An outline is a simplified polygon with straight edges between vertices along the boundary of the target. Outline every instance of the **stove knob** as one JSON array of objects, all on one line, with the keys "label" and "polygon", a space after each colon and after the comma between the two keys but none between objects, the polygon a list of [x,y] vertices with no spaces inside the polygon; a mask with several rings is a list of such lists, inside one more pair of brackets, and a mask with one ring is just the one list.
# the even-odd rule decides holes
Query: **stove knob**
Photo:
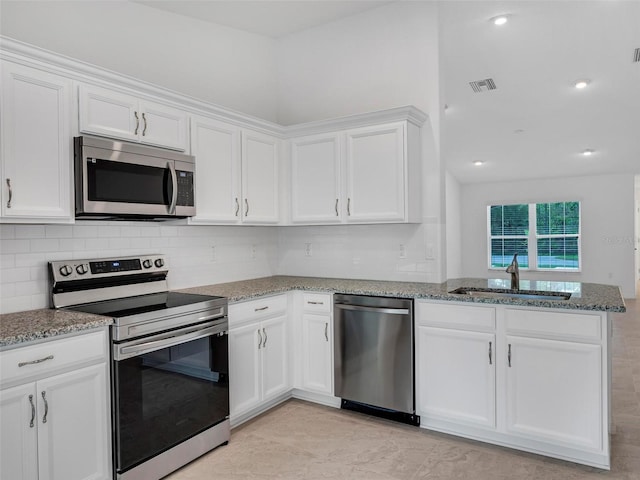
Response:
[{"label": "stove knob", "polygon": [[161,258],[159,258],[155,260],[155,266],[158,268],[160,268],[164,266],[164,260]]},{"label": "stove knob", "polygon": [[68,265],[62,265],[64,266],[60,267],[59,271],[62,276],[68,276],[73,272],[72,268]]},{"label": "stove knob", "polygon": [[152,267],[152,261],[149,259],[145,259],[143,262],[143,267],[147,269]]},{"label": "stove knob", "polygon": [[76,267],[76,271],[79,275],[83,275],[87,273],[88,271],[87,267],[85,264],[81,264],[77,266]]}]

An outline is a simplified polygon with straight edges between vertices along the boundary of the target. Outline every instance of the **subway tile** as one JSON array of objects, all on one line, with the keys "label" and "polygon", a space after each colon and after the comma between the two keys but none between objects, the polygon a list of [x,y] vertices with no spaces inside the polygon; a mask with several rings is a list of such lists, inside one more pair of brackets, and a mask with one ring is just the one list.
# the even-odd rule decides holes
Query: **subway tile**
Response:
[{"label": "subway tile", "polygon": [[130,247],[130,239],[125,237],[119,237],[115,238],[109,238],[109,243],[108,247],[110,250],[115,249],[125,249]]},{"label": "subway tile", "polygon": [[11,268],[9,269],[3,269],[1,275],[0,282],[5,284],[8,283],[14,283],[28,281],[30,280],[30,268]]},{"label": "subway tile", "polygon": [[41,238],[37,239],[33,239],[30,241],[31,245],[31,252],[57,252],[60,250],[59,239],[50,239]]},{"label": "subway tile", "polygon": [[85,238],[60,238],[59,241],[59,249],[62,250],[69,251],[80,250],[84,250],[85,246]]},{"label": "subway tile", "polygon": [[32,251],[30,250],[31,246],[29,241],[24,239],[12,239],[8,240],[2,240],[2,243],[0,244],[1,254],[22,253],[26,253]]},{"label": "subway tile", "polygon": [[17,296],[3,299],[0,303],[0,313],[7,313],[23,311],[32,309],[31,298],[30,296],[22,296],[18,297]]},{"label": "subway tile", "polygon": [[137,237],[141,236],[141,228],[136,226],[125,226],[121,227],[121,235],[124,237]]},{"label": "subway tile", "polygon": [[45,236],[48,238],[71,238],[74,232],[73,230],[75,228],[71,225],[45,225]]},{"label": "subway tile", "polygon": [[173,237],[178,235],[178,227],[174,226],[161,226],[160,229],[160,235],[166,237]]},{"label": "subway tile", "polygon": [[45,294],[47,290],[47,285],[45,282],[31,281],[27,281],[25,282],[16,282],[15,287],[16,296],[20,296],[41,294]]},{"label": "subway tile", "polygon": [[29,253],[25,254],[15,254],[15,261],[16,267],[31,267],[43,264],[46,260],[46,253]]},{"label": "subway tile", "polygon": [[73,236],[76,238],[96,238],[98,235],[98,225],[73,225]]},{"label": "subway tile", "polygon": [[43,238],[45,235],[45,225],[16,225],[15,230],[15,239],[22,239]]},{"label": "subway tile", "polygon": [[0,224],[0,239],[4,240],[7,239],[14,239],[15,237],[15,225]]},{"label": "subway tile", "polygon": [[120,235],[121,230],[119,226],[106,225],[104,226],[99,226],[98,229],[98,237],[119,237]]},{"label": "subway tile", "polygon": [[15,255],[13,254],[0,254],[0,269],[8,268],[12,268],[15,267]]}]

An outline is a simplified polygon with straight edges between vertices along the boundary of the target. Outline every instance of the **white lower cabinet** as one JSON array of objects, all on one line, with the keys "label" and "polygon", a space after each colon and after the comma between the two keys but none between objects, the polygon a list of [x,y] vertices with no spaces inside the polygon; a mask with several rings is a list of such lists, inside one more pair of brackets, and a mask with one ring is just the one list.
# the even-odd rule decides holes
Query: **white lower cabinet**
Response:
[{"label": "white lower cabinet", "polygon": [[419,379],[417,393],[418,403],[417,408],[424,421],[433,418],[440,418],[473,425],[495,428],[495,381],[496,377],[495,358],[495,334],[430,327],[417,326],[417,374]]},{"label": "white lower cabinet", "polygon": [[329,395],[333,395],[333,353],[332,296],[328,294],[316,294],[304,293],[302,297],[301,334],[302,334],[300,353],[301,357],[301,388],[308,391]]},{"label": "white lower cabinet", "polygon": [[230,327],[229,334],[230,398],[230,414],[232,423],[238,421],[239,417],[252,411],[258,411],[263,406],[290,390],[288,351],[288,324],[286,310],[286,294],[281,296],[230,305],[229,310]]},{"label": "white lower cabinet", "polygon": [[[62,365],[55,371],[68,370],[55,375],[38,374],[39,364],[23,365],[25,378],[37,380],[0,390],[0,480],[111,480],[110,409],[108,385],[108,368],[105,357],[102,362],[80,368],[73,368],[73,364]],[[46,370],[46,361],[55,362],[61,352],[72,345],[65,340],[51,341],[51,359],[40,362]],[[3,362],[14,362],[16,349],[0,356]],[[77,364],[86,364],[87,358],[76,358]],[[28,346],[22,358],[31,358]],[[32,353],[39,353],[42,349],[42,344]],[[103,332],[101,338],[106,339]]]},{"label": "white lower cabinet", "polygon": [[[416,301],[416,403],[423,427],[608,469],[610,465],[609,440],[609,376],[610,364],[606,313],[577,313],[551,309],[536,310],[495,305],[489,307]],[[495,316],[495,324],[490,316],[492,311]]]}]

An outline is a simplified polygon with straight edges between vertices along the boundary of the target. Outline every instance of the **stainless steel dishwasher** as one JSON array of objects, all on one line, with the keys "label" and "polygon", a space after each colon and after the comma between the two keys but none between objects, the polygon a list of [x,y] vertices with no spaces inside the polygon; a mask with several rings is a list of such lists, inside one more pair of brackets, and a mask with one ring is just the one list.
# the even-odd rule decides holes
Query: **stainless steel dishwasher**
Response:
[{"label": "stainless steel dishwasher", "polygon": [[339,294],[334,294],[334,383],[335,396],[342,398],[342,408],[360,411],[419,426],[420,419],[415,413],[414,378],[413,300],[407,299]]}]

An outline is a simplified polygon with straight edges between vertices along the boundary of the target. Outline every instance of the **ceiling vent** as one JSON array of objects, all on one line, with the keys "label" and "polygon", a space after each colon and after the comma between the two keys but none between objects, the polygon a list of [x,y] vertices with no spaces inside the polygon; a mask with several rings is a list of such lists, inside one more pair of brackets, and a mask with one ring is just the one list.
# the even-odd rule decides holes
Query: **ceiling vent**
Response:
[{"label": "ceiling vent", "polygon": [[490,79],[478,80],[480,81],[469,82],[470,85],[474,92],[479,93],[483,92],[497,89],[497,88],[493,79],[489,78]]},{"label": "ceiling vent", "polygon": [[634,52],[634,62],[640,62],[640,48],[636,48]]}]

